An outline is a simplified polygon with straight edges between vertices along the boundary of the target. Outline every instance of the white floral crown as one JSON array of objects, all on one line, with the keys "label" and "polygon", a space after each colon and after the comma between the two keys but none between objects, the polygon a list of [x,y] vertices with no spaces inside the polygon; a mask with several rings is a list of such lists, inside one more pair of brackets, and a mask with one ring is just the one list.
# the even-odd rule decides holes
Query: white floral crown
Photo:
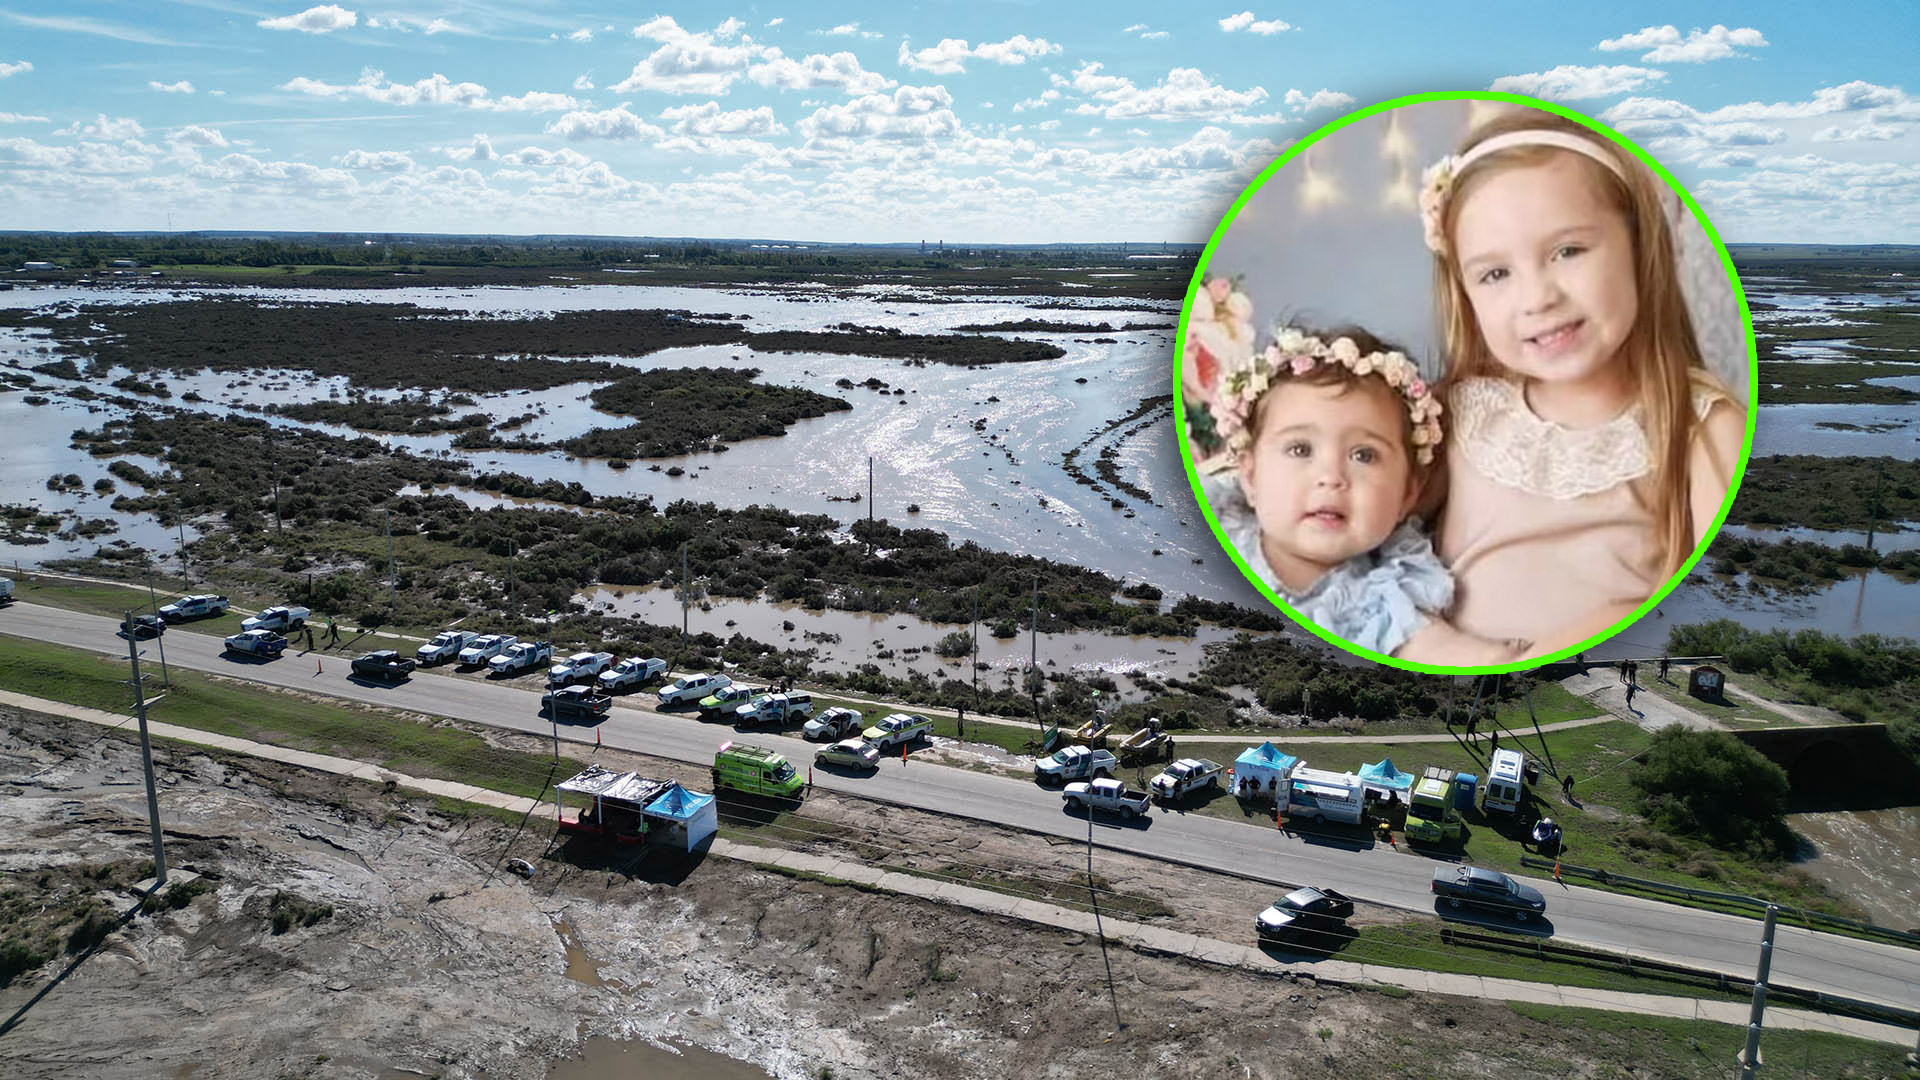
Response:
[{"label": "white floral crown", "polygon": [[1470,164],[1500,151],[1520,146],[1549,146],[1576,152],[1600,163],[1624,180],[1625,174],[1619,161],[1596,141],[1573,133],[1547,129],[1528,129],[1495,136],[1478,143],[1463,154],[1444,156],[1424,171],[1418,200],[1426,246],[1436,254],[1446,256],[1446,240],[1442,224],[1444,211],[1456,177]]},{"label": "white floral crown", "polygon": [[1275,329],[1273,342],[1246,365],[1225,373],[1209,406],[1230,459],[1236,460],[1251,445],[1253,434],[1247,426],[1254,406],[1274,382],[1306,375],[1322,364],[1338,364],[1361,376],[1377,375],[1404,398],[1412,424],[1411,438],[1419,465],[1430,465],[1443,436],[1440,417],[1444,409],[1409,358],[1396,350],[1363,354],[1351,337],[1339,337],[1328,343],[1293,326],[1280,326]]}]

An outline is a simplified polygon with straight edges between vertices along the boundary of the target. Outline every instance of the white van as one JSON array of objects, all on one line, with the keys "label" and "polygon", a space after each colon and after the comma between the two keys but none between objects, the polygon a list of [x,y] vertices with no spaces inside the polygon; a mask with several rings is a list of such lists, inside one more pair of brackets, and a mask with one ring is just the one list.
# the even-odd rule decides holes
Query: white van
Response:
[{"label": "white van", "polygon": [[1353,772],[1341,773],[1305,768],[1295,768],[1289,784],[1287,813],[1289,817],[1357,824],[1363,820],[1365,782]]},{"label": "white van", "polygon": [[1493,753],[1488,779],[1484,787],[1483,812],[1516,813],[1522,796],[1524,757],[1519,751],[1503,749]]}]

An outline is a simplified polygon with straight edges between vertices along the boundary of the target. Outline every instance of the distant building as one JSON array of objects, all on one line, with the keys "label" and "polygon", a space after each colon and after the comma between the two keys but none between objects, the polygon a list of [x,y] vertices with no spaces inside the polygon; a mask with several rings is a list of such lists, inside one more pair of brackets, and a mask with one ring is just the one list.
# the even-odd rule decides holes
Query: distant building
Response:
[{"label": "distant building", "polygon": [[110,265],[115,268],[137,268],[141,265],[137,260],[129,259],[117,259],[112,261]]},{"label": "distant building", "polygon": [[46,271],[60,269],[57,265],[49,261],[34,260],[25,262],[22,267],[23,270],[34,271]]}]

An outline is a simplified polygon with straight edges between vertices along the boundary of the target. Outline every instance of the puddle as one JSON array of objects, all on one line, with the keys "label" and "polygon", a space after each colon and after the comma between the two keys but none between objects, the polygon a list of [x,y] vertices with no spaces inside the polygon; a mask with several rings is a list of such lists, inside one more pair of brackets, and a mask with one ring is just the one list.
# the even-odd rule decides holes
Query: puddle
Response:
[{"label": "puddle", "polygon": [[564,945],[567,959],[566,975],[569,979],[587,986],[598,987],[605,985],[599,976],[597,964],[579,943],[572,928],[563,917],[555,921],[554,926]]},{"label": "puddle", "polygon": [[665,1040],[660,1045],[598,1036],[584,1040],[582,1057],[555,1062],[547,1075],[547,1080],[611,1080],[615,1078],[671,1077],[677,1080],[772,1080],[772,1074],[750,1064],[694,1046]]}]

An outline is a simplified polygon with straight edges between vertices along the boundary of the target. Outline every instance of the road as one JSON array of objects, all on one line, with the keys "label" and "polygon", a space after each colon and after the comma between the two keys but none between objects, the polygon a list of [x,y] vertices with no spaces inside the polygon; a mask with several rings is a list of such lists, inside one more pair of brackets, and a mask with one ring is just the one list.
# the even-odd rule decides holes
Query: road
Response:
[{"label": "road", "polygon": [[[1163,810],[1132,824],[1101,818],[1094,822],[1095,843],[1114,850],[1249,876],[1279,886],[1306,883],[1335,888],[1357,898],[1421,912],[1436,910],[1429,888],[1433,860],[1375,845],[1359,847],[1198,815]],[[1523,879],[1549,897],[1548,920],[1531,928],[1554,939],[1742,976],[1752,976],[1761,926],[1757,921],[1543,880]],[[226,657],[216,636],[173,631],[164,638],[169,665],[538,734],[553,730],[538,714],[540,691],[426,671],[392,687],[352,680],[344,657],[327,657],[317,675],[308,656],[292,655],[265,664]],[[816,787],[1071,839],[1087,837],[1086,817],[1064,813],[1059,794],[1028,781],[888,757],[877,774],[864,777],[814,770]],[[1912,1009],[1920,1006],[1920,951],[1781,926],[1772,965],[1774,982]],[[815,748],[797,739],[762,733],[740,736],[733,728],[651,709],[652,694],[624,698],[598,729],[608,746],[693,763],[709,763],[721,743],[740,737],[778,749],[804,770]],[[124,656],[127,647],[114,619],[18,602],[0,611],[0,633]],[[561,728],[562,739],[592,743],[593,728]]]}]

